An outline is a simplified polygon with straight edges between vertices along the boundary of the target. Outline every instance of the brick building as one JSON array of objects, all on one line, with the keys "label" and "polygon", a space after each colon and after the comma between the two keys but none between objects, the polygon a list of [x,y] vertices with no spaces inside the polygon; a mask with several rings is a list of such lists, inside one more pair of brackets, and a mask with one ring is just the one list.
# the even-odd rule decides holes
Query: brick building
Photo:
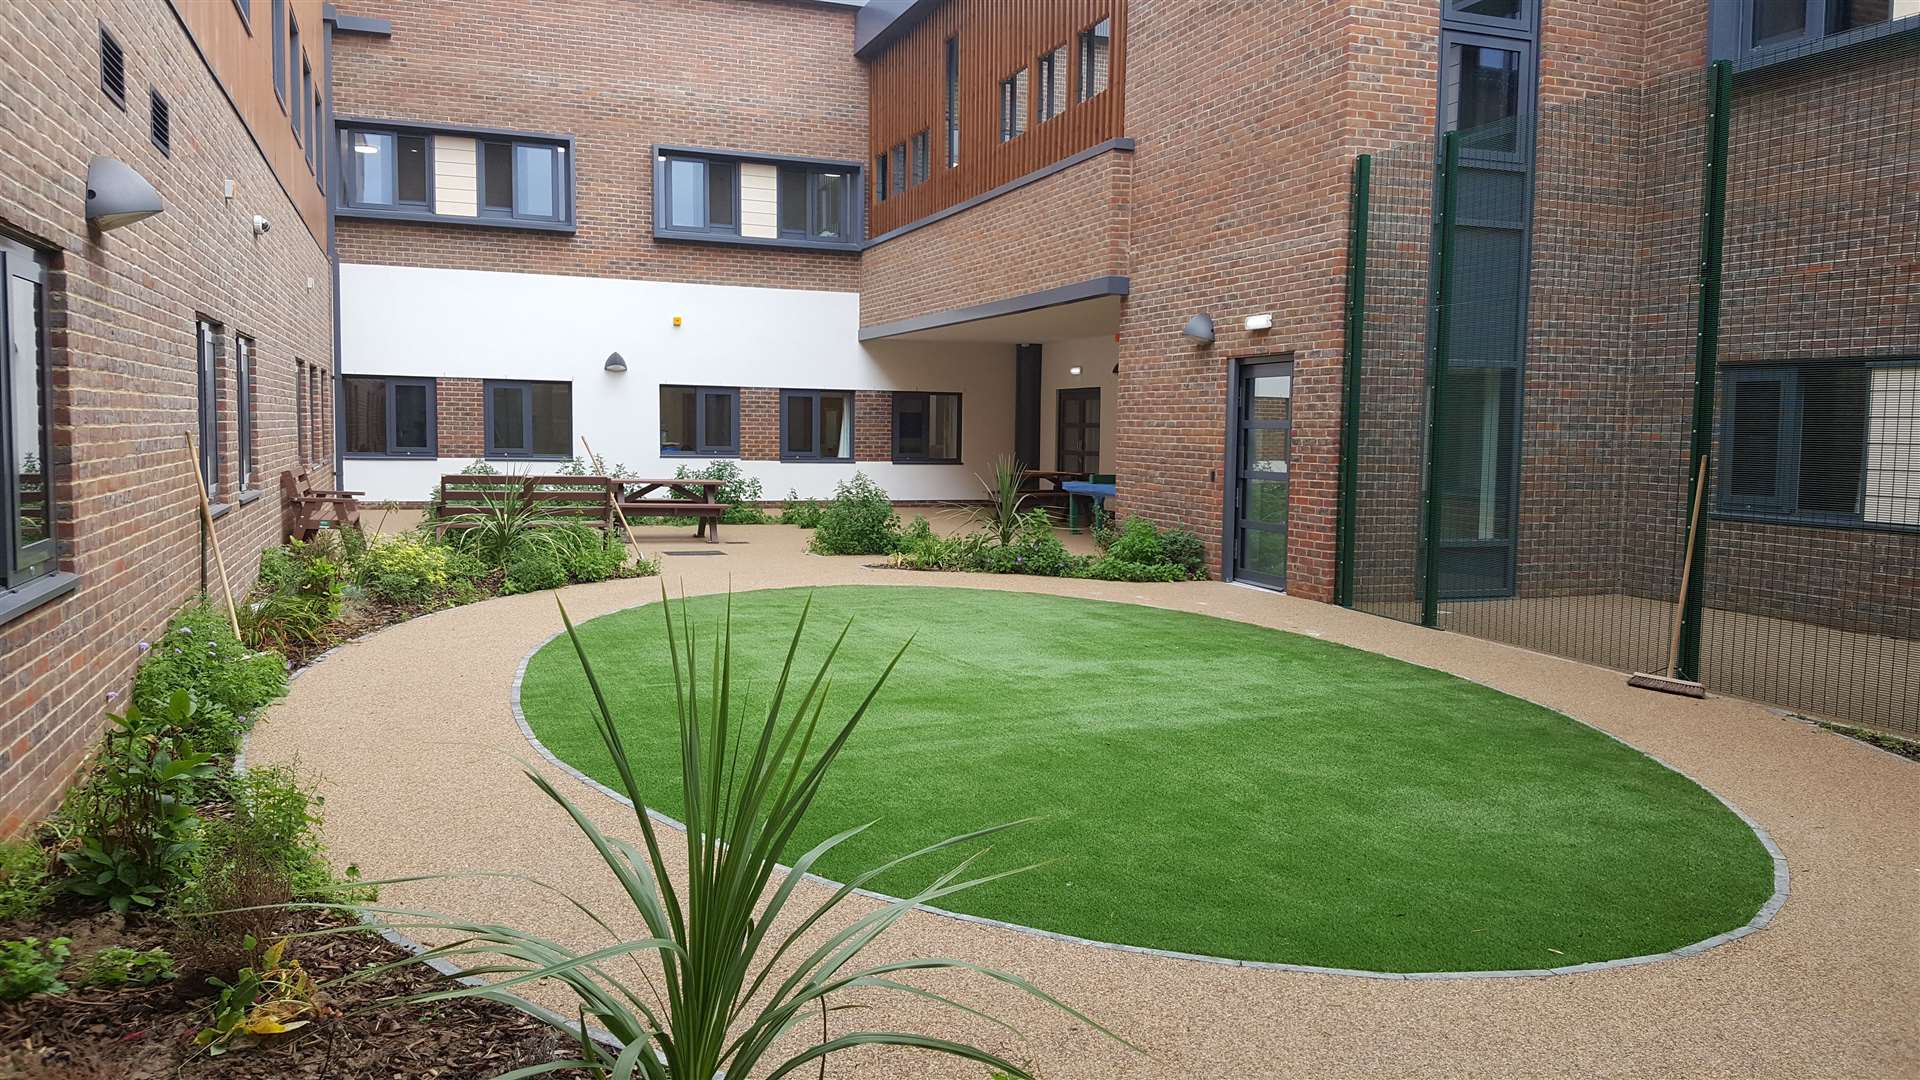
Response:
[{"label": "brick building", "polygon": [[[213,575],[183,432],[202,442],[218,516],[215,527],[234,581],[251,582],[260,549],[281,537],[278,473],[307,460],[325,483],[331,474],[333,310],[324,147],[327,20],[320,0],[252,0],[251,4],[107,0],[44,0],[0,7],[0,255],[9,285],[0,322],[11,345],[0,365],[0,444],[8,462],[0,492],[7,519],[0,582],[0,835],[50,810],[97,737],[103,712],[128,686],[142,640],[155,638],[170,615],[193,599]],[[120,225],[89,197],[90,185],[104,199],[158,195],[159,214]]]}]

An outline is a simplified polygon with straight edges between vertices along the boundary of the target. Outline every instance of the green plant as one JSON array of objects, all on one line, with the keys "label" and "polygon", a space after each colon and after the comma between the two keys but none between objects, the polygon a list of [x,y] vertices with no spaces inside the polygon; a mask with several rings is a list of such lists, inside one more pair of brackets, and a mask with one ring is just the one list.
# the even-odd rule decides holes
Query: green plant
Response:
[{"label": "green plant", "polygon": [[1167,529],[1161,536],[1162,554],[1167,563],[1181,568],[1189,579],[1204,578],[1206,571],[1205,545],[1198,536],[1186,529]]},{"label": "green plant", "polygon": [[357,572],[358,582],[370,596],[385,602],[400,605],[415,605],[430,602],[446,589],[450,580],[450,551],[444,546],[420,535],[402,535],[373,542],[364,554]]},{"label": "green plant", "polygon": [[194,703],[189,727],[181,729],[195,747],[226,754],[237,746],[238,737],[263,706],[286,693],[287,675],[284,657],[270,650],[251,651],[234,634],[225,614],[202,602],[182,610],[172,619],[160,641],[148,651],[133,683],[132,703],[148,715],[165,715],[176,692],[190,692]]},{"label": "green plant", "polygon": [[82,965],[79,984],[86,987],[112,988],[131,985],[146,986],[175,978],[173,957],[163,948],[155,947],[142,951],[122,946],[113,946],[101,950]]},{"label": "green plant", "polygon": [[[296,959],[285,958],[286,938],[265,950],[259,971],[250,966],[241,968],[231,982],[216,978],[207,980],[221,991],[214,1005],[211,1024],[196,1034],[194,1042],[215,1057],[233,1048],[253,1045],[263,1037],[292,1031],[310,1024],[310,1018],[328,1011],[311,977]],[[251,938],[244,947],[251,952],[256,944]]]},{"label": "green plant", "polygon": [[1183,530],[1159,531],[1147,518],[1130,517],[1116,530],[1109,530],[1104,555],[1083,567],[1081,576],[1105,580],[1136,582],[1168,582],[1186,580],[1204,575],[1204,546],[1197,536]]},{"label": "green plant", "polygon": [[1022,531],[1023,509],[1031,494],[1021,489],[1028,469],[1016,458],[1003,454],[995,459],[993,481],[977,477],[989,496],[990,506],[986,515],[991,533],[1001,546],[1011,545]]},{"label": "green plant", "polygon": [[548,512],[543,503],[533,497],[522,477],[507,473],[499,484],[478,490],[480,501],[444,517],[443,522],[456,526],[449,534],[451,545],[471,554],[492,569],[506,569],[513,558],[535,548],[544,548],[552,544],[552,529],[565,521]]},{"label": "green plant", "polygon": [[832,500],[824,510],[809,547],[814,553],[826,555],[871,555],[890,554],[899,548],[900,523],[887,493],[862,472],[856,472],[854,477],[837,485]]},{"label": "green plant", "polygon": [[45,905],[49,895],[47,851],[38,844],[24,840],[0,841],[0,923],[29,919],[38,914]]},{"label": "green plant", "polygon": [[1161,563],[1165,561],[1159,532],[1150,520],[1137,516],[1126,519],[1112,542],[1107,546],[1106,553],[1110,558],[1121,561],[1149,565]]},{"label": "green plant", "polygon": [[34,994],[61,994],[68,988],[58,977],[70,954],[70,939],[62,937],[52,939],[42,951],[40,939],[29,937],[24,939],[0,942],[0,1001],[18,1001]]},{"label": "green plant", "polygon": [[1097,559],[1086,566],[1078,575],[1092,579],[1129,582],[1174,582],[1188,579],[1187,571],[1168,563],[1145,564],[1115,558],[1110,555]]},{"label": "green plant", "polygon": [[625,544],[612,533],[577,524],[556,526],[552,552],[559,562],[568,581],[579,583],[596,582],[626,575],[627,550]]},{"label": "green plant", "polygon": [[745,473],[735,461],[722,459],[697,469],[682,464],[676,467],[676,478],[717,480],[722,482],[715,494],[715,500],[728,506],[721,520],[725,524],[765,524],[771,520],[768,514],[756,505],[764,497],[760,479]]},{"label": "green plant", "polygon": [[568,583],[566,568],[557,554],[551,548],[531,546],[510,556],[502,589],[504,594],[517,594],[558,588]]},{"label": "green plant", "polygon": [[[909,972],[971,971],[1020,989],[1104,1031],[1089,1019],[1013,974],[954,959],[906,959],[860,966],[861,953],[915,907],[1020,871],[964,878],[978,853],[940,875],[911,899],[890,902],[829,932],[835,909],[863,883],[912,859],[984,838],[1012,826],[990,827],[935,843],[850,881],[809,914],[787,912],[795,887],[817,860],[867,828],[852,828],[817,845],[783,871],[779,862],[836,760],[907,647],[903,645],[845,721],[823,723],[833,652],[789,707],[793,661],[806,627],[804,609],[761,721],[750,722],[732,687],[730,626],[719,629],[709,689],[703,696],[695,682],[703,662],[694,634],[662,595],[677,712],[688,876],[684,890],[676,885],[626,748],[579,635],[562,607],[562,619],[597,706],[594,723],[634,810],[646,850],[605,836],[585,813],[532,768],[525,775],[572,818],[614,876],[649,935],[584,952],[509,927],[428,919],[426,924],[458,933],[462,940],[399,963],[420,963],[443,957],[483,957],[494,983],[417,995],[415,1003],[481,996],[517,1003],[500,993],[516,986],[552,978],[577,996],[579,1019],[606,1029],[624,1048],[616,1054],[582,1037],[579,1058],[547,1066],[609,1070],[621,1080],[707,1080],[719,1074],[777,1080],[841,1050],[862,1045],[904,1045],[963,1057],[1029,1080],[1029,1073],[987,1051],[956,1042],[900,1032],[852,1031],[800,1048],[781,1040],[830,1015],[841,992],[894,991],[982,1016],[944,995],[900,980]],[[628,957],[665,993],[657,1006],[610,968]],[[611,934],[611,923],[574,899],[572,903]],[[372,908],[385,916],[414,913]]]},{"label": "green plant", "polygon": [[806,528],[817,528],[824,512],[822,506],[817,500],[800,498],[795,490],[790,489],[778,519],[778,523]]},{"label": "green plant", "polygon": [[272,592],[241,607],[238,611],[243,638],[247,644],[257,649],[269,649],[283,654],[326,641],[339,606],[336,592],[334,601],[318,600],[298,593]]},{"label": "green plant", "polygon": [[73,824],[78,846],[59,855],[71,874],[62,886],[77,895],[105,900],[114,911],[124,913],[135,907],[151,908],[186,873],[200,841],[200,822],[193,805],[196,782],[216,776],[211,754],[196,752],[178,732],[192,729],[195,703],[188,691],[175,691],[164,712],[150,717],[136,705],[108,718],[111,722],[91,775],[70,794],[62,812]]}]

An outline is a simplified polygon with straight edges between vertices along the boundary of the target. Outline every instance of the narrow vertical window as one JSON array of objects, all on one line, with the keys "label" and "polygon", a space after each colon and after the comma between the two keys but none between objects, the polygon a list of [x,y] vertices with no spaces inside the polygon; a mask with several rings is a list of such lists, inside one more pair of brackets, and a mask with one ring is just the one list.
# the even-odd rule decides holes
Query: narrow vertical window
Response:
[{"label": "narrow vertical window", "polygon": [[911,143],[912,169],[911,185],[917,186],[926,182],[930,174],[930,131],[923,130],[912,136]]},{"label": "narrow vertical window", "polygon": [[946,43],[946,87],[945,100],[946,122],[946,164],[948,168],[958,167],[959,159],[960,139],[959,122],[959,57],[957,37],[950,37]]},{"label": "narrow vertical window", "polygon": [[301,34],[297,19],[289,12],[289,18],[286,96],[289,100],[289,120],[296,142],[301,141],[302,135],[305,97],[299,91],[298,81],[301,52]]},{"label": "narrow vertical window", "polygon": [[810,234],[813,238],[827,240],[841,240],[846,238],[847,177],[844,173],[813,173],[813,211]]},{"label": "narrow vertical window", "polygon": [[287,21],[286,0],[271,0],[272,75],[276,96],[284,110],[288,106],[288,98],[284,81],[287,65]]},{"label": "narrow vertical window", "polygon": [[220,488],[218,481],[218,392],[217,359],[219,331],[212,323],[203,320],[197,323],[198,340],[197,351],[197,436],[199,460],[209,497],[217,501]]},{"label": "narrow vertical window", "polygon": [[310,460],[308,407],[307,400],[307,364],[301,360],[296,360],[294,378],[294,419],[296,438],[296,458],[298,463],[304,463]]},{"label": "narrow vertical window", "polygon": [[0,468],[0,513],[4,514],[4,532],[0,532],[0,588],[14,588],[55,571],[55,490],[52,478],[48,399],[49,373],[45,328],[45,266],[36,251],[0,238],[0,342],[0,448],[4,448],[5,466]]},{"label": "narrow vertical window", "polygon": [[906,190],[908,177],[907,144],[901,141],[892,148],[890,171],[892,175],[892,190],[896,195]]},{"label": "narrow vertical window", "polygon": [[1000,141],[1009,141],[1025,132],[1027,123],[1029,70],[1023,67],[1012,75],[1003,80],[1000,85]]},{"label": "narrow vertical window", "polygon": [[236,481],[238,491],[245,492],[251,489],[254,466],[254,414],[255,406],[253,389],[254,343],[250,338],[235,335],[234,378],[236,433]]},{"label": "narrow vertical window", "polygon": [[516,217],[551,219],[558,216],[557,161],[556,147],[524,144],[515,144],[514,151],[513,209]]},{"label": "narrow vertical window", "polygon": [[875,181],[875,201],[882,203],[888,199],[890,193],[889,172],[890,155],[884,152],[876,156],[874,173]]},{"label": "narrow vertical window", "polygon": [[513,207],[513,160],[511,143],[488,142],[483,144],[481,179],[482,209],[512,212]]},{"label": "narrow vertical window", "polygon": [[1039,57],[1037,65],[1038,79],[1035,89],[1038,120],[1043,122],[1064,112],[1067,104],[1067,47],[1063,44]]},{"label": "narrow vertical window", "polygon": [[[315,150],[321,136],[318,113],[315,109],[309,116],[308,135],[305,148],[305,157],[311,171],[315,167]],[[315,99],[311,63],[302,58],[302,80],[301,109],[306,109],[306,103]]]},{"label": "narrow vertical window", "polygon": [[1082,101],[1089,100],[1108,89],[1110,75],[1111,19],[1102,19],[1092,27],[1080,33],[1078,48],[1079,71],[1077,99]]}]

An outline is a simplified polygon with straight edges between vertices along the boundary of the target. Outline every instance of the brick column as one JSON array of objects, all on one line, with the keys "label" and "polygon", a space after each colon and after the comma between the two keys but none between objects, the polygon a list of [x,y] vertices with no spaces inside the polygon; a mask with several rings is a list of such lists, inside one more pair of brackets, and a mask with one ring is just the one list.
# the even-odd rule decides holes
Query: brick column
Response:
[{"label": "brick column", "polygon": [[779,456],[779,390],[772,388],[741,388],[740,393],[740,457],[744,460],[777,460]]},{"label": "brick column", "polygon": [[484,422],[483,381],[477,379],[439,378],[435,386],[438,457],[481,457],[484,453]]},{"label": "brick column", "polygon": [[887,391],[855,391],[854,456],[856,461],[892,461],[892,394]]}]

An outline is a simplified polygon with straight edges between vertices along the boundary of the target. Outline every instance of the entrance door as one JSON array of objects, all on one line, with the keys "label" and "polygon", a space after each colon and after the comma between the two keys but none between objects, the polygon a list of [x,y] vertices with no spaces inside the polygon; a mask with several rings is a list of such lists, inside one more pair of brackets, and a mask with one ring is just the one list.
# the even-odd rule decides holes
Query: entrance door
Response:
[{"label": "entrance door", "polygon": [[1056,469],[1063,471],[1076,471],[1092,474],[1100,472],[1099,452],[1100,440],[1100,390],[1096,388],[1061,389],[1058,393],[1058,411]]},{"label": "entrance door", "polygon": [[1292,361],[1249,363],[1239,367],[1234,424],[1232,578],[1279,589],[1285,588],[1290,454]]}]

